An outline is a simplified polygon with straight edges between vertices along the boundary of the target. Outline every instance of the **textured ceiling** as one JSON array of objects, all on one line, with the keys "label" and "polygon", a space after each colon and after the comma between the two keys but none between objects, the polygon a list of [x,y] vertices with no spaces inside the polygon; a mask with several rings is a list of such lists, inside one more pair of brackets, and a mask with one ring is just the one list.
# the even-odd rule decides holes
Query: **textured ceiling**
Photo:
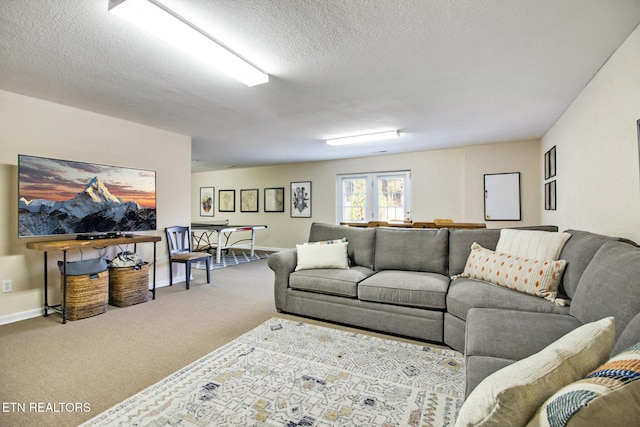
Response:
[{"label": "textured ceiling", "polygon": [[[611,55],[640,22],[640,0],[160,0],[164,5],[186,18],[270,74],[270,83],[248,88],[133,27],[108,12],[108,0],[0,0],[0,89],[19,93],[192,136],[193,171],[362,156],[537,138],[549,129]],[[345,147],[328,147],[322,139],[367,131],[398,128],[402,133],[400,140]]]}]

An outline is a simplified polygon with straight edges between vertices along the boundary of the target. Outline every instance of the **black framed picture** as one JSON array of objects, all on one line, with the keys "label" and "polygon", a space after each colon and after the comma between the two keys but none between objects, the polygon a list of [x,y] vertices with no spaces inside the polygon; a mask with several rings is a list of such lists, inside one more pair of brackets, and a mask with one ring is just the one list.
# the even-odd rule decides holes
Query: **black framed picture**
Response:
[{"label": "black framed picture", "polygon": [[258,212],[259,190],[257,189],[240,189],[240,208],[241,212]]},{"label": "black framed picture", "polygon": [[218,208],[219,212],[235,212],[235,190],[219,190],[219,201]]},{"label": "black framed picture", "polygon": [[556,179],[545,184],[545,210],[556,210]]},{"label": "black framed picture", "polygon": [[304,181],[302,182],[291,182],[291,208],[290,217],[307,218],[311,217],[312,196],[311,189],[311,181]]},{"label": "black framed picture", "polygon": [[554,146],[545,153],[544,161],[545,169],[545,180],[556,176],[556,146]]},{"label": "black framed picture", "polygon": [[275,188],[264,188],[264,212],[284,212],[284,187],[279,187]]}]

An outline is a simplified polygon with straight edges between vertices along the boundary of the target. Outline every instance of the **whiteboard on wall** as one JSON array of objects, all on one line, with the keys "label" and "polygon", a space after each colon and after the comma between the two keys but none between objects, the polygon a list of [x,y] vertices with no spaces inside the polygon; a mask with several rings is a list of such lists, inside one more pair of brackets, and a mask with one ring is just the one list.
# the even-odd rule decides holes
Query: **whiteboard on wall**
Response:
[{"label": "whiteboard on wall", "polygon": [[512,173],[484,174],[485,221],[521,221],[520,172]]}]

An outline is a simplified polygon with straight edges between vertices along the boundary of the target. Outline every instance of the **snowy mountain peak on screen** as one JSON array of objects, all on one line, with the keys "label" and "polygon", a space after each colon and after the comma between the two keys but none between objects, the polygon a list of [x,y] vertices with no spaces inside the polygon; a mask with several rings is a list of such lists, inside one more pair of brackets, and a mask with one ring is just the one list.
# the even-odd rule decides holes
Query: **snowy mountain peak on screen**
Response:
[{"label": "snowy mountain peak on screen", "polygon": [[[100,203],[111,203],[120,204],[123,202],[118,198],[111,194],[106,186],[100,178],[94,176],[90,181],[85,188],[83,192],[90,197],[93,202]],[[82,193],[77,196],[78,198]]]},{"label": "snowy mountain peak on screen", "polygon": [[111,194],[100,178],[94,177],[87,185],[84,190],[68,201],[62,202],[56,208],[78,218],[81,218],[89,214],[97,212],[109,208],[117,208],[123,205],[122,201],[118,198]]},{"label": "snowy mountain peak on screen", "polygon": [[89,182],[84,189],[69,200],[55,202],[39,199],[28,201],[23,198],[19,200],[18,226],[20,236],[101,232],[156,230],[156,217],[155,208],[144,208],[134,201],[125,202],[112,194],[100,178],[94,177]]}]

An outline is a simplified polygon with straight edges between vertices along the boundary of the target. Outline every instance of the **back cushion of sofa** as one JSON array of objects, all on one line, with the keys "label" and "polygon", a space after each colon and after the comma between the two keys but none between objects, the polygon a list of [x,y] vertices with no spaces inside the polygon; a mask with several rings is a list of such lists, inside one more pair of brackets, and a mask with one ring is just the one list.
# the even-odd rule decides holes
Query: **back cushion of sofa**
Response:
[{"label": "back cushion of sofa", "polygon": [[308,242],[314,242],[346,238],[348,243],[348,255],[352,266],[361,266],[373,269],[374,261],[374,249],[376,230],[375,228],[352,227],[328,224],[316,223],[312,223]]},{"label": "back cushion of sofa", "polygon": [[559,259],[567,260],[567,264],[561,285],[560,292],[564,293],[570,298],[574,297],[580,279],[587,266],[591,261],[596,253],[605,242],[615,240],[615,238],[585,231],[573,230],[566,230],[571,236],[564,246]]},{"label": "back cushion of sofa", "polygon": [[640,343],[640,313],[638,313],[627,325],[620,335],[619,339],[617,340],[611,353],[612,356],[616,355],[631,346],[637,343]]},{"label": "back cushion of sofa", "polygon": [[616,323],[616,338],[618,338],[629,323],[640,311],[640,249],[627,243],[616,241],[608,241],[601,246],[583,273],[570,306],[570,313],[584,323],[595,321],[610,316],[614,316]]},{"label": "back cushion of sofa", "polygon": [[[486,249],[495,250],[499,239],[501,229],[450,229],[449,242],[449,273],[451,276],[460,274],[464,271],[471,249],[471,245],[475,242]],[[513,229],[528,230],[535,230],[555,232],[559,229],[555,226],[544,226],[537,226],[513,227]]]},{"label": "back cushion of sofa", "polygon": [[448,229],[426,229],[378,228],[376,233],[375,256],[375,270],[399,270],[429,272],[448,275]]},{"label": "back cushion of sofa", "polygon": [[486,249],[495,250],[498,241],[500,236],[500,229],[451,229],[449,237],[449,273],[451,276],[460,274],[464,271],[471,249],[472,244],[476,242]]}]

